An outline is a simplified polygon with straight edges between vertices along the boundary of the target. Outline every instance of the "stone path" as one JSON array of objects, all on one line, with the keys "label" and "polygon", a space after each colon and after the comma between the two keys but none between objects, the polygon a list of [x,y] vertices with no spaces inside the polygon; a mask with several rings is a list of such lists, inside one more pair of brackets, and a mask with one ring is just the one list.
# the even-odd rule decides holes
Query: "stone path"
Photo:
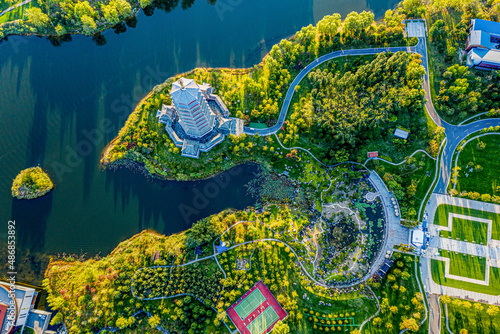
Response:
[{"label": "stone path", "polygon": [[[371,268],[370,275],[374,274],[381,266],[385,259],[385,255],[388,251],[392,252],[394,245],[398,245],[402,243],[408,244],[409,238],[409,229],[400,224],[400,217],[395,216],[395,210],[391,200],[394,196],[393,193],[388,190],[385,184],[378,174],[374,171],[371,171],[369,175],[369,179],[379,194],[382,201],[385,213],[387,227],[384,237],[384,244],[380,253]],[[400,207],[397,204],[398,212]]]},{"label": "stone path", "polygon": [[440,332],[440,324],[441,316],[439,302],[439,297],[441,296],[434,294],[429,294],[427,299],[429,304],[429,334],[439,334]]}]

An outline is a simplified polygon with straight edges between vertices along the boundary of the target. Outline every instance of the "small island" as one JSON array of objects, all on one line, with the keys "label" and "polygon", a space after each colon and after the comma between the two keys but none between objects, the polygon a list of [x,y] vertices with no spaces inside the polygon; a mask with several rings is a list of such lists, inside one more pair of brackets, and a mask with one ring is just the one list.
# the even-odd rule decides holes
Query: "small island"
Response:
[{"label": "small island", "polygon": [[12,192],[12,196],[19,199],[32,199],[44,196],[51,191],[54,187],[54,185],[48,174],[44,172],[42,168],[38,167],[32,167],[23,170],[18,174],[14,180],[11,190]]}]

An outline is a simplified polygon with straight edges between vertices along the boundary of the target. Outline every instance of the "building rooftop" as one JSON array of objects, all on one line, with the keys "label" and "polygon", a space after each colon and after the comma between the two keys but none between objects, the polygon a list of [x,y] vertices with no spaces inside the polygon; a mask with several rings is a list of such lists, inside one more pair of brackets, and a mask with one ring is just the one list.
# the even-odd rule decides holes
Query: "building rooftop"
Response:
[{"label": "building rooftop", "polygon": [[473,32],[472,30],[469,39],[469,45],[472,46],[477,46],[487,48],[491,48],[491,38],[490,34],[484,31],[480,30],[474,30]]},{"label": "building rooftop", "polygon": [[418,229],[417,229],[413,231],[412,232],[412,238],[411,243],[416,247],[422,247],[423,245],[424,238],[424,234],[422,230]]},{"label": "building rooftop", "polygon": [[409,132],[401,129],[397,128],[394,133],[394,136],[404,139],[407,139],[409,134]]},{"label": "building rooftop", "polygon": [[479,30],[483,31],[497,35],[500,35],[500,22],[491,21],[480,19],[472,19],[471,22],[472,24],[471,31]]}]

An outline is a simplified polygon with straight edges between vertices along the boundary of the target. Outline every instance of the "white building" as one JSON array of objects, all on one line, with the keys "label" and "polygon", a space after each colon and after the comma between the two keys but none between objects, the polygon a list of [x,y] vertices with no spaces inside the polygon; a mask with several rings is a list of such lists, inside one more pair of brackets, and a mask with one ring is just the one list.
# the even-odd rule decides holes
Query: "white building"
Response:
[{"label": "white building", "polygon": [[229,117],[229,111],[221,99],[217,95],[213,94],[213,88],[208,84],[199,85],[192,79],[181,78],[172,84],[172,88],[170,94],[172,98],[173,106],[163,105],[161,109],[156,113],[160,123],[166,124],[165,129],[176,146],[182,148],[181,153],[184,156],[198,158],[200,152],[207,152],[214,147],[223,141],[228,134],[240,135],[243,131],[244,121],[237,118]]},{"label": "white building", "polygon": [[467,39],[466,45],[467,59],[466,63],[470,67],[487,70],[500,69],[500,23],[496,22],[479,19],[472,19],[470,33]]},{"label": "white building", "polygon": [[37,333],[45,333],[50,321],[51,313],[34,309],[35,304],[38,293],[32,288],[15,285],[15,289],[12,290],[9,283],[0,281],[0,334],[5,334],[16,328],[23,328],[28,327],[32,329]]},{"label": "white building", "polygon": [[412,231],[411,236],[411,243],[414,247],[419,248],[420,248],[423,246],[424,240],[424,233],[423,231],[419,229],[416,229]]},{"label": "white building", "polygon": [[213,130],[216,115],[210,108],[201,89],[195,82],[193,79],[189,79],[181,78],[181,79],[173,83],[170,93],[175,108],[180,119],[179,122],[186,134],[195,138],[200,138],[209,132]]}]

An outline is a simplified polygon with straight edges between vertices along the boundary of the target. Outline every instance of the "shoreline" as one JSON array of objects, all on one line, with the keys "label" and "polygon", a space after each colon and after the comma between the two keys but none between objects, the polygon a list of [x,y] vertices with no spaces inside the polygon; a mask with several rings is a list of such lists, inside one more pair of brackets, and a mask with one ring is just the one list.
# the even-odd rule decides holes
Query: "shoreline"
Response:
[{"label": "shoreline", "polygon": [[[109,23],[104,24],[103,27],[99,28],[96,32],[90,35],[87,35],[81,32],[75,30],[61,35],[45,33],[37,33],[33,32],[27,33],[10,33],[0,38],[0,45],[3,40],[8,40],[8,37],[14,36],[29,37],[35,36],[41,38],[43,37],[48,38],[60,38],[65,36],[82,35],[80,36],[91,37],[100,34],[107,30],[112,28],[117,25],[125,22],[126,20],[135,16],[143,9],[139,7],[139,8],[132,9],[132,14],[122,19],[117,23],[112,25]],[[0,25],[0,29],[4,29],[4,25],[9,24],[15,21],[6,21]]]}]

